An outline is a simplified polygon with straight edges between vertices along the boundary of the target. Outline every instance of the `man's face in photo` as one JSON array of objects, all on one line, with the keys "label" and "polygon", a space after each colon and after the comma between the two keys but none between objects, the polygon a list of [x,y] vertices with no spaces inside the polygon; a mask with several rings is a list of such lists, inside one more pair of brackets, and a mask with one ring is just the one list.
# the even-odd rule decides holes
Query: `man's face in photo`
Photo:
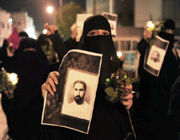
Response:
[{"label": "man's face in photo", "polygon": [[154,51],[151,57],[151,58],[154,62],[158,62],[159,60],[159,53],[156,51]]},{"label": "man's face in photo", "polygon": [[82,104],[84,102],[85,90],[84,84],[80,83],[75,83],[73,90],[74,88],[73,96],[74,94],[74,98],[77,104]]}]

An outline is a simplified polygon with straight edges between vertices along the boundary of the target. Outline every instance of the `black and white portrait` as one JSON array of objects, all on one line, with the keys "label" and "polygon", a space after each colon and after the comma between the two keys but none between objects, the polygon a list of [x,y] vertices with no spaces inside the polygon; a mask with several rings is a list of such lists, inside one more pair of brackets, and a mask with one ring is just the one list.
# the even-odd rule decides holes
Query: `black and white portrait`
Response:
[{"label": "black and white portrait", "polygon": [[155,62],[160,62],[160,56],[159,52],[155,51],[153,51],[151,55],[151,60],[153,60]]},{"label": "black and white portrait", "polygon": [[[64,100],[62,108],[62,114],[64,114],[75,117],[87,120],[90,120],[91,116],[92,116],[93,102],[95,98],[96,91],[95,91],[97,83],[96,82],[95,83],[97,77],[92,75],[92,74],[87,73],[83,73],[79,71],[71,69],[68,70],[68,71],[66,84]],[[93,80],[94,82],[92,82]]]},{"label": "black and white portrait", "polygon": [[147,71],[155,76],[159,76],[160,70],[161,72],[162,64],[163,64],[166,53],[168,47],[169,41],[165,40],[158,36],[156,36],[156,39],[154,41],[152,46],[150,46],[149,51],[146,52],[144,62],[144,69],[147,70]]},{"label": "black and white portrait", "polygon": [[148,57],[147,64],[151,67],[157,70],[161,69],[162,64],[164,59],[164,57],[166,53],[166,51],[162,49],[157,47],[158,46],[153,45],[151,49]]}]

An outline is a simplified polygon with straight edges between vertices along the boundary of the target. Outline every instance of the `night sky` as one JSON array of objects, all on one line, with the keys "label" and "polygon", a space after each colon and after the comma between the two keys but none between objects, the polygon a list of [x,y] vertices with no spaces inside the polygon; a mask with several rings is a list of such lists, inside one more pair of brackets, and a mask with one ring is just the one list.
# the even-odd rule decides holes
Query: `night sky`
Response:
[{"label": "night sky", "polygon": [[[46,12],[46,9],[47,5],[51,5],[55,7],[55,10],[57,10],[59,5],[59,0],[0,0],[0,8],[9,12],[18,11],[26,11],[30,17],[31,16],[34,20],[34,23],[36,27],[36,30],[40,32],[43,30],[43,25],[46,23],[52,24],[55,22],[52,22],[54,18],[54,17]],[[63,4],[70,3],[68,2],[72,1],[77,4],[81,6],[84,11],[85,9],[85,0],[63,0]]]}]

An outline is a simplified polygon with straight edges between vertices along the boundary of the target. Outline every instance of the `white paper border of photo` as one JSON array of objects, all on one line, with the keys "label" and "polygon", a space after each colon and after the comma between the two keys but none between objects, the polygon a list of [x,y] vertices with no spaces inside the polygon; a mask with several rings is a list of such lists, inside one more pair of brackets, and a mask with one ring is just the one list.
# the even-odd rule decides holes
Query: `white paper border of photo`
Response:
[{"label": "white paper border of photo", "polygon": [[[162,66],[163,61],[166,53],[166,50],[160,48],[154,45],[152,45],[152,47],[149,53],[148,60],[147,61],[147,65],[149,65],[151,67],[156,70],[160,70]],[[152,59],[153,53],[156,52],[160,55],[157,57],[159,57],[157,61],[158,62],[154,62]]]},{"label": "white paper border of photo", "polygon": [[[157,45],[152,45],[148,56],[146,64],[152,68],[153,69],[158,71],[157,75],[147,68],[145,66],[144,69],[150,73],[155,76],[159,76],[160,71],[162,67],[162,65],[164,61],[165,56],[168,48],[169,42],[169,41],[162,38],[157,35],[156,38],[162,41],[162,42],[166,42],[167,43],[166,48],[167,49],[162,49],[156,46]],[[157,51],[160,55],[160,59],[159,61],[161,62],[153,62],[153,60],[151,60],[152,53],[155,51]]]}]

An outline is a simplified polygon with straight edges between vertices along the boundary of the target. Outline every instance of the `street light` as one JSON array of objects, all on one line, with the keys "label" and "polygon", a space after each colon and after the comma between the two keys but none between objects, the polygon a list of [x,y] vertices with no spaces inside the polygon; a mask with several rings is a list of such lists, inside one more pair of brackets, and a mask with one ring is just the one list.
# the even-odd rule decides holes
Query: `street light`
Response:
[{"label": "street light", "polygon": [[47,12],[50,14],[52,14],[54,10],[55,9],[51,6],[48,6],[47,8]]}]

